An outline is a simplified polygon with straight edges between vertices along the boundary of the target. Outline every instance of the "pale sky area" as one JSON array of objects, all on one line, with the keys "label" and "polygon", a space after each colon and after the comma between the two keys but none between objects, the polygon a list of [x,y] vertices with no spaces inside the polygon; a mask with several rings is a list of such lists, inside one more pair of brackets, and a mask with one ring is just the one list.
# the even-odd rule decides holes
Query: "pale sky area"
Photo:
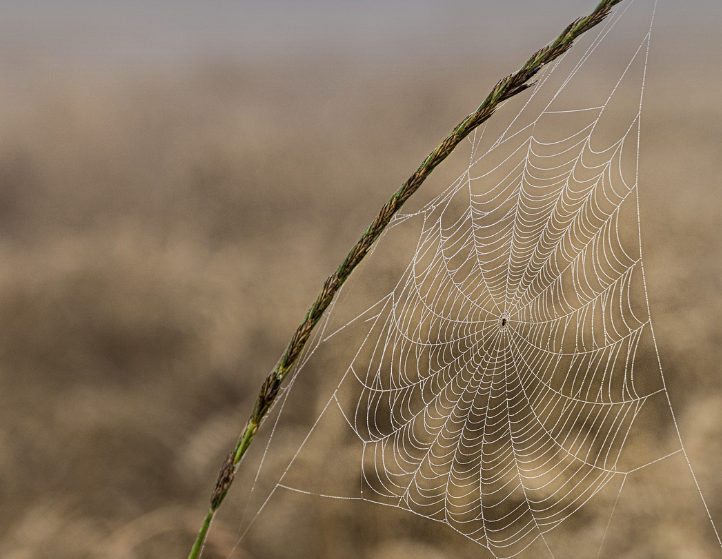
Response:
[{"label": "pale sky area", "polygon": [[[104,0],[0,0],[0,63],[9,68],[81,68],[92,69],[194,64],[207,60],[246,61],[299,57],[356,57],[374,63],[390,62],[412,64],[450,56],[475,56],[485,48],[499,48],[514,35],[513,46],[525,52],[548,42],[570,19],[590,12],[596,0],[356,0]],[[670,53],[680,45],[688,53],[715,61],[720,48],[709,53],[710,46],[722,43],[718,26],[722,18],[722,3],[718,0],[659,1],[655,48]],[[515,20],[521,28],[521,37],[514,33]]]}]

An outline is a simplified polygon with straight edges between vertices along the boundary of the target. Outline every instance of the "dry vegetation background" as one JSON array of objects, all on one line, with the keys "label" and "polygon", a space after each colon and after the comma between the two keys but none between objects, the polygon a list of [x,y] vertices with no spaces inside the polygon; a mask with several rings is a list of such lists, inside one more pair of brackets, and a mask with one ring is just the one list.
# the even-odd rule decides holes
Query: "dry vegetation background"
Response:
[{"label": "dry vegetation background", "polygon": [[[423,65],[372,59],[299,57],[150,69],[45,71],[22,64],[0,66],[0,288],[0,556],[7,559],[109,557],[185,557],[206,507],[217,469],[249,411],[256,390],[323,281],[386,198],[451,126],[477,105],[492,83],[585,6],[579,6],[554,25],[536,30],[501,58],[495,50]],[[664,366],[685,441],[717,523],[722,525],[722,289],[722,184],[719,155],[722,144],[722,74],[716,65],[720,42],[715,33],[680,29],[673,12],[661,12],[654,41],[644,118],[641,179],[643,235],[652,313]],[[328,524],[332,534],[308,556],[390,558],[450,556],[431,540],[422,545],[410,527],[380,530],[377,540],[355,539],[354,527],[372,518],[374,508],[364,508],[348,519],[349,533],[341,533],[342,521]],[[675,520],[646,531],[643,513],[626,541],[617,542],[621,557],[719,557],[719,548],[674,539]],[[235,540],[238,518],[224,517],[213,528],[208,557],[226,557]],[[276,556],[269,553],[237,551],[239,557]],[[11,58],[13,44],[4,42],[4,61]],[[297,533],[282,536],[292,551]]]}]

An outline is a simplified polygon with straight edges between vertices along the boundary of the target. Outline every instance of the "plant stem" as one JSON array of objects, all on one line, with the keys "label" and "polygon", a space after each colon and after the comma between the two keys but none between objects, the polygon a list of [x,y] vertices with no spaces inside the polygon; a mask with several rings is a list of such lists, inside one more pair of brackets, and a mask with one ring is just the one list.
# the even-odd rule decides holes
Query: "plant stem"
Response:
[{"label": "plant stem", "polygon": [[200,557],[211,523],[215,515],[215,510],[210,509],[205,518],[195,542],[190,553],[189,558],[193,558]]},{"label": "plant stem", "polygon": [[614,6],[623,0],[602,0],[592,13],[569,24],[555,40],[532,55],[518,71],[500,80],[477,109],[465,118],[452,131],[424,160],[418,168],[389,199],[338,268],[326,281],[321,291],[293,335],[278,363],[262,384],[251,416],[240,434],[236,445],[226,459],[218,476],[211,500],[210,508],[188,558],[199,559],[212,520],[232,483],[238,465],[253,440],[258,428],[276,399],[283,382],[300,355],[313,330],[338,291],[352,272],[365,256],[396,213],[417,190],[434,169],[440,164],[468,134],[491,117],[501,103],[534,85],[531,80],[544,65],[553,61],[570,49],[575,39],[604,20]]}]

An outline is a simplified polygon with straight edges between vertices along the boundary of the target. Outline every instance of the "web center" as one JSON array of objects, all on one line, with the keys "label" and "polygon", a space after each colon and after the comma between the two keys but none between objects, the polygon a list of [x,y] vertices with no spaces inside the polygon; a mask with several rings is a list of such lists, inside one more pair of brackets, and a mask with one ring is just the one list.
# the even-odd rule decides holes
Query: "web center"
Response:
[{"label": "web center", "polygon": [[498,315],[498,320],[499,328],[502,330],[506,330],[508,326],[509,316],[508,312],[503,312],[499,317]]}]

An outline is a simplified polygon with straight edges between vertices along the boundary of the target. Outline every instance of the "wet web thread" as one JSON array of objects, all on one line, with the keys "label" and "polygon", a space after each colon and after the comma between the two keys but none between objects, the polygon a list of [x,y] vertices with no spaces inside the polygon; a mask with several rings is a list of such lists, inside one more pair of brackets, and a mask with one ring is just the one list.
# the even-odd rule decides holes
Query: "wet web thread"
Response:
[{"label": "wet web thread", "polygon": [[[629,3],[609,20],[573,63],[566,57],[543,72],[529,98],[492,143],[482,130],[469,139],[470,155],[467,168],[448,188],[416,212],[397,215],[395,226],[418,220],[421,229],[412,258],[393,290],[358,317],[369,325],[354,358],[320,416],[265,503],[280,489],[318,495],[286,481],[286,475],[319,422],[331,410],[338,410],[362,446],[359,497],[324,494],[320,496],[359,499],[402,509],[445,524],[502,558],[517,556],[570,517],[614,480],[622,488],[628,474],[676,454],[686,455],[680,439],[677,449],[641,462],[623,454],[640,412],[652,402],[666,406],[676,428],[651,327],[641,248],[638,188],[640,121],[654,4],[647,2],[649,25],[595,105],[579,107],[569,90],[633,3]],[[334,341],[327,322],[316,338],[316,346]]]}]

